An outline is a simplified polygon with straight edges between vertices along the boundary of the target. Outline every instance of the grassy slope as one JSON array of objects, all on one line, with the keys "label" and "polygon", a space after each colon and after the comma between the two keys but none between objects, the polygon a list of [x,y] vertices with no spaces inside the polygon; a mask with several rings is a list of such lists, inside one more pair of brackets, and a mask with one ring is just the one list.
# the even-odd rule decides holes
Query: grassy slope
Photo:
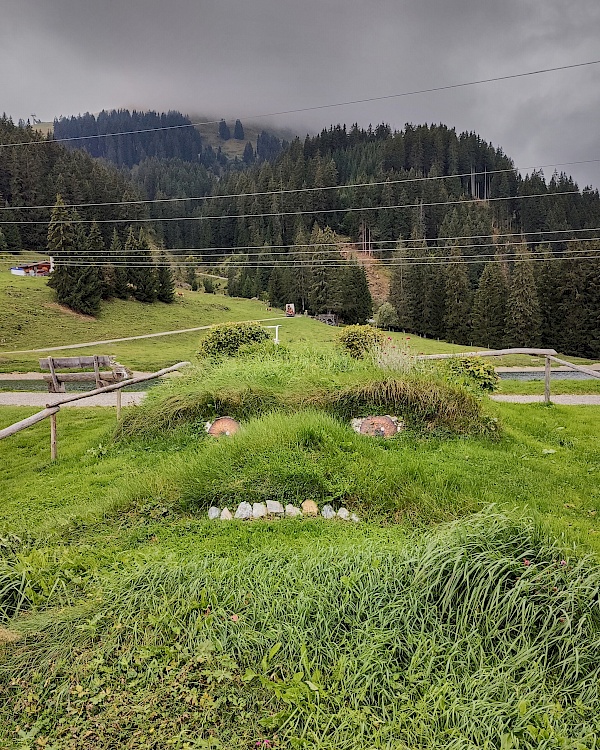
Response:
[{"label": "grassy slope", "polygon": [[[97,319],[80,317],[55,305],[52,291],[47,287],[45,279],[13,277],[3,270],[0,274],[0,372],[37,371],[39,354],[3,355],[2,351],[29,349],[138,335],[155,332],[188,328],[236,320],[260,319],[281,316],[282,312],[275,310],[268,312],[262,302],[185,291],[173,305],[156,304],[150,305],[116,300],[105,304]],[[65,354],[111,353],[124,364],[134,369],[150,370],[193,358],[202,332],[160,338],[83,348]],[[305,342],[315,346],[328,345],[335,337],[335,329],[300,316],[293,319],[281,320],[280,338],[285,343]],[[428,354],[466,351],[474,348],[398,333],[389,333],[395,345],[408,345],[414,354]],[[498,365],[542,365],[534,358],[514,356],[498,359]],[[576,362],[585,360],[569,358]]]}]

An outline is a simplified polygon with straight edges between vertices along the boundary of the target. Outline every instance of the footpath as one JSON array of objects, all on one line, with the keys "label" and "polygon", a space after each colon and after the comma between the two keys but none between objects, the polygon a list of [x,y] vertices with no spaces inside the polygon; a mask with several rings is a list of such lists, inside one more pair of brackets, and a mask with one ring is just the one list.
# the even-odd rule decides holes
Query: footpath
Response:
[{"label": "footpath", "polygon": [[[22,392],[0,392],[0,406],[26,406],[43,408],[47,405],[57,404],[72,394],[61,394]],[[551,397],[552,403],[559,405],[583,405],[600,406],[600,395],[556,395]],[[115,393],[107,393],[66,404],[64,408],[70,407],[115,406]],[[543,403],[543,395],[493,395],[492,399],[499,402],[518,403]],[[146,395],[146,392],[122,392],[122,406],[136,405],[142,402]]]}]

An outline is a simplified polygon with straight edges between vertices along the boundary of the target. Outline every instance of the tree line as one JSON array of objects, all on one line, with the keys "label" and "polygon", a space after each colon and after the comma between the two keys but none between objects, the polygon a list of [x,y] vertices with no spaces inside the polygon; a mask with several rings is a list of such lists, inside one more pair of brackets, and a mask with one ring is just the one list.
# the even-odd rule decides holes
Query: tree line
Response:
[{"label": "tree line", "polygon": [[364,324],[371,317],[373,305],[364,268],[356,262],[347,262],[342,266],[343,260],[341,256],[332,264],[330,247],[341,240],[328,226],[322,229],[316,224],[309,236],[300,228],[295,238],[296,251],[285,254],[285,261],[274,262],[270,249],[265,247],[264,252],[252,257],[241,254],[232,255],[229,260],[236,262],[228,270],[228,295],[234,296],[267,298],[273,306],[284,308],[287,303],[294,303],[297,312],[318,315],[326,313],[334,314],[340,322],[348,324]]},{"label": "tree line", "polygon": [[97,223],[92,221],[88,232],[78,220],[78,215],[74,210],[67,208],[59,194],[53,210],[48,229],[47,248],[56,265],[48,283],[56,292],[57,301],[82,314],[95,315],[99,313],[102,300],[131,298],[144,303],[162,302],[173,303],[175,296],[175,286],[174,277],[165,253],[161,252],[156,263],[148,235],[142,228],[136,232],[131,226],[127,228],[124,243],[117,230],[113,230],[110,246],[106,247]]}]

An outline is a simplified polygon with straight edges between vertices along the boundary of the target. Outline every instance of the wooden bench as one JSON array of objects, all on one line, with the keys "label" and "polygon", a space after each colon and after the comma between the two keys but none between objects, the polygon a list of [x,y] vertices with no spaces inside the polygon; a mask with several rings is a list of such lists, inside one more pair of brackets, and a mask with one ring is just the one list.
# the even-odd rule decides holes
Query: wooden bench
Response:
[{"label": "wooden bench", "polygon": [[[99,388],[124,380],[131,377],[131,371],[114,360],[110,355],[96,355],[92,356],[66,357],[57,358],[49,357],[39,360],[41,371],[49,371],[50,374],[42,376],[48,384],[48,392],[53,393],[65,393],[66,383],[81,382],[93,382]],[[74,370],[93,367],[93,371],[81,372],[59,372],[63,370]],[[100,368],[111,368],[101,370]]]}]

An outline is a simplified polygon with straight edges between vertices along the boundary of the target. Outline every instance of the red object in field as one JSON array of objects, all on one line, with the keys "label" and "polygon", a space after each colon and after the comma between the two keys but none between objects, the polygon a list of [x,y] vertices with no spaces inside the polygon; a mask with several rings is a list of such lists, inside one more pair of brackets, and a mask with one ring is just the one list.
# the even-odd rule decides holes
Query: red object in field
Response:
[{"label": "red object in field", "polygon": [[390,437],[398,433],[398,425],[389,416],[370,416],[365,418],[364,418],[360,427],[360,434],[379,437]]},{"label": "red object in field", "polygon": [[285,307],[285,313],[287,317],[294,317],[295,315],[295,305],[292,303],[287,303]]},{"label": "red object in field", "polygon": [[215,436],[225,435],[229,436],[235,434],[240,428],[240,423],[229,416],[217,418],[207,429],[208,434]]}]

